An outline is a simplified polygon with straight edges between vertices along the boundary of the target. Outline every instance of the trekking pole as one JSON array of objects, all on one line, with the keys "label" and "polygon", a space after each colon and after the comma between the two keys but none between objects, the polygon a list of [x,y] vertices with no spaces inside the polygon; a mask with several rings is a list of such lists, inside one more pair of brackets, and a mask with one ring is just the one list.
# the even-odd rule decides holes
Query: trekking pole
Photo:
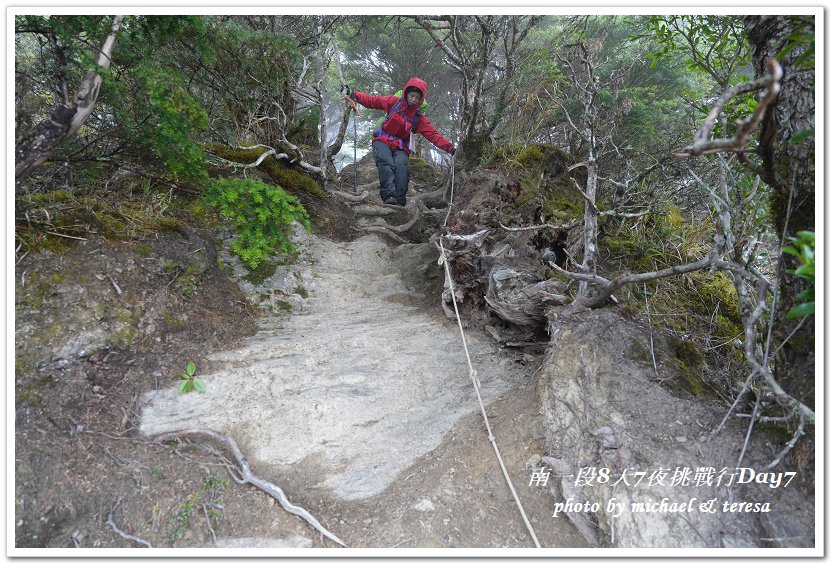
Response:
[{"label": "trekking pole", "polygon": [[354,191],[356,194],[357,188],[357,151],[356,147],[357,143],[357,117],[360,113],[356,102],[349,97],[344,95],[343,98],[354,112],[353,121],[353,149],[354,161],[353,165],[354,169]]},{"label": "trekking pole", "polygon": [[353,131],[354,133],[353,138],[354,160],[353,168],[354,170],[354,188],[353,190],[356,195],[357,191],[357,151],[356,147],[357,141],[357,112],[355,107],[355,114],[353,117]]},{"label": "trekking pole", "polygon": [[[353,130],[354,134],[353,143],[353,150],[354,160],[353,164],[354,170],[354,191],[356,194],[357,186],[357,151],[356,147],[357,141],[357,118],[359,111],[356,102],[348,96],[343,96],[344,101],[354,110],[353,123]],[[335,35],[332,33],[330,37],[334,53],[334,58],[336,65],[337,76],[342,87],[345,83],[340,60],[340,54]]]}]

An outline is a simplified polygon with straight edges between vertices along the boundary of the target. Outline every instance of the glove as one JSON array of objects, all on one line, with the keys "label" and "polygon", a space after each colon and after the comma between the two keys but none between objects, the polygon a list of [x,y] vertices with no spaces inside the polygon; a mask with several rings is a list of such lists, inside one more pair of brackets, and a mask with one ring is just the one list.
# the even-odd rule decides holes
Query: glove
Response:
[{"label": "glove", "polygon": [[349,86],[345,84],[341,84],[340,90],[341,94],[345,96],[350,97],[353,92],[353,91]]}]

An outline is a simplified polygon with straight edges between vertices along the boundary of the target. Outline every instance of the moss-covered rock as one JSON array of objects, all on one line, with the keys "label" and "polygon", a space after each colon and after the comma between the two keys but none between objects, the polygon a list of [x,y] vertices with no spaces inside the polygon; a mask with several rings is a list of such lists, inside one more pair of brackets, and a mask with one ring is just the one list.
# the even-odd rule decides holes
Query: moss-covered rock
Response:
[{"label": "moss-covered rock", "polygon": [[408,161],[408,165],[410,172],[410,179],[418,183],[429,186],[433,185],[441,178],[441,173],[426,160],[416,156],[411,156]]},{"label": "moss-covered rock", "polygon": [[260,285],[267,279],[274,275],[277,270],[277,266],[272,260],[264,260],[254,269],[248,268],[249,273],[242,278],[248,281],[255,285]]}]

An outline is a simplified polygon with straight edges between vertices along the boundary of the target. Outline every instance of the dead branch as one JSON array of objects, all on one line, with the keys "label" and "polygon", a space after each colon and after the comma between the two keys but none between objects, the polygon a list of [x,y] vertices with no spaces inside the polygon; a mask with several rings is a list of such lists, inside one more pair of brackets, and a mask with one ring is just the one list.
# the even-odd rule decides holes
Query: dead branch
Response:
[{"label": "dead branch", "polygon": [[580,187],[575,179],[571,177],[571,179],[575,188],[583,198],[589,206],[594,213],[600,213],[595,203]]},{"label": "dead branch", "polygon": [[560,225],[543,224],[524,227],[508,227],[499,222],[500,228],[510,232],[519,232],[545,229],[560,230],[568,230],[572,229],[581,223],[581,220],[576,220]]},{"label": "dead branch", "polygon": [[637,218],[642,217],[652,212],[651,208],[641,212],[633,213],[622,213],[612,210],[598,212],[600,217],[606,217],[629,218]]},{"label": "dead branch", "polygon": [[796,444],[800,438],[806,434],[804,430],[805,424],[805,420],[801,419],[799,426],[791,438],[782,450],[770,464],[768,464],[767,469],[772,469],[780,463],[786,455]]},{"label": "dead branch", "polygon": [[695,262],[671,267],[656,271],[633,274],[624,274],[610,281],[597,275],[576,273],[565,270],[556,265],[547,252],[542,256],[554,270],[574,280],[600,285],[599,289],[585,296],[579,296],[567,307],[581,310],[596,307],[611,297],[616,290],[627,284],[645,282],[708,268],[718,260],[714,251],[705,257]]},{"label": "dead branch", "polygon": [[206,523],[210,532],[211,532],[212,540],[215,547],[217,541],[215,532],[212,525],[211,526],[210,517],[207,510],[207,505],[203,504],[202,507],[204,514]]},{"label": "dead branch", "polygon": [[239,150],[255,150],[259,148],[267,148],[267,150],[260,155],[255,162],[247,164],[241,163],[226,159],[206,149],[206,152],[216,159],[236,168],[254,168],[258,166],[269,156],[278,159],[289,160],[290,163],[296,163],[302,168],[310,173],[321,176],[323,172],[321,168],[310,164],[302,160],[299,160],[286,153],[277,153],[275,148],[265,145],[257,144],[259,145],[232,147]]},{"label": "dead branch", "polygon": [[573,280],[595,284],[602,286],[610,285],[611,281],[601,276],[595,274],[585,273],[571,272],[560,267],[555,264],[555,256],[551,251],[546,251],[542,257],[543,260],[548,262],[548,265],[558,272]]},{"label": "dead branch", "polygon": [[345,543],[325,528],[309,513],[304,509],[295,505],[290,502],[281,488],[257,476],[252,472],[249,464],[236,443],[232,438],[207,429],[186,429],[157,435],[153,437],[156,441],[187,436],[201,436],[211,438],[222,443],[230,450],[237,462],[238,466],[228,466],[229,472],[236,482],[250,484],[258,488],[276,499],[285,510],[306,520],[311,526],[322,534],[343,547],[347,547]]},{"label": "dead branch", "polygon": [[[674,158],[685,158],[694,156],[724,152],[736,152],[741,150],[746,143],[747,137],[757,126],[763,118],[766,109],[775,99],[780,89],[780,81],[783,75],[783,71],[778,63],[773,57],[768,60],[768,74],[755,80],[737,85],[725,91],[713,106],[704,122],[696,133],[692,143],[677,153],[673,153]],[[736,96],[756,90],[762,90],[756,109],[750,117],[737,122],[738,129],[733,137],[728,138],[709,140],[709,136],[715,124],[725,105]]]}]

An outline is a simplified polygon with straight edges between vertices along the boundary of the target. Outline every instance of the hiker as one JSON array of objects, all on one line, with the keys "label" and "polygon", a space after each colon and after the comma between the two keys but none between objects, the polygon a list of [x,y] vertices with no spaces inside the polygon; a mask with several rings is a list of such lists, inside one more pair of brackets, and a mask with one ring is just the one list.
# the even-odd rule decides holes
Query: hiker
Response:
[{"label": "hiker", "polygon": [[384,110],[388,113],[382,124],[373,133],[372,146],[380,182],[380,196],[385,204],[405,206],[409,180],[408,157],[410,153],[410,143],[411,133],[419,133],[438,148],[454,155],[456,150],[452,143],[439,134],[419,108],[423,104],[427,89],[426,84],[421,78],[413,77],[406,83],[402,96],[376,96],[353,90],[347,85],[341,85],[341,93],[367,108]]}]

